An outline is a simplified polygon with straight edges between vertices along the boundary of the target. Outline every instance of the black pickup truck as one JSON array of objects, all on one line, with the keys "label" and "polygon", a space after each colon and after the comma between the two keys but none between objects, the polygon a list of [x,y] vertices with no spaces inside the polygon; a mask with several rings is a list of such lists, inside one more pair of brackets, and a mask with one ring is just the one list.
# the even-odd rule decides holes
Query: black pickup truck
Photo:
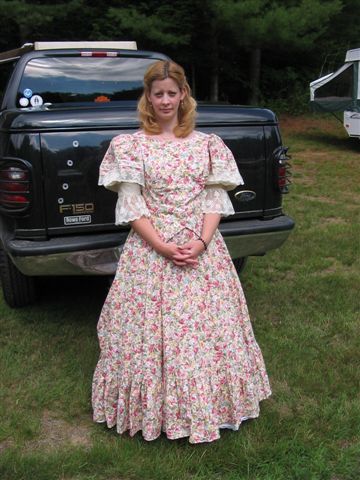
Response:
[{"label": "black pickup truck", "polygon": [[[132,132],[138,129],[136,102],[141,92],[144,71],[154,60],[168,58],[161,54],[137,50],[135,42],[51,42],[27,44],[18,49],[0,54],[0,269],[4,297],[9,306],[16,307],[34,302],[36,298],[36,277],[54,275],[113,275],[129,228],[114,226],[114,212],[117,195],[97,186],[99,165],[112,137],[122,132]],[[287,151],[282,145],[277,119],[271,111],[262,108],[200,104],[198,108],[197,130],[219,134],[233,152],[246,184],[230,193],[236,214],[221,221],[220,228],[236,267],[240,270],[247,256],[263,254],[282,245],[294,226],[294,221],[282,212],[282,195],[288,192],[290,174]]]}]

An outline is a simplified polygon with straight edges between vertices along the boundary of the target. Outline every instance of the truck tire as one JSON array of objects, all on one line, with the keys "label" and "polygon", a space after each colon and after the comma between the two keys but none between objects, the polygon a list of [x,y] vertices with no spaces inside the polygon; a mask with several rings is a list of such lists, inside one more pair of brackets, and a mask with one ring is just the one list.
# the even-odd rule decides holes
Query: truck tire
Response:
[{"label": "truck tire", "polygon": [[249,257],[242,257],[234,259],[233,258],[233,263],[238,274],[239,276],[244,269],[247,262],[247,258]]},{"label": "truck tire", "polygon": [[35,278],[23,275],[15,266],[7,254],[2,250],[0,250],[0,276],[4,299],[9,306],[13,308],[26,306],[35,302],[36,298]]}]

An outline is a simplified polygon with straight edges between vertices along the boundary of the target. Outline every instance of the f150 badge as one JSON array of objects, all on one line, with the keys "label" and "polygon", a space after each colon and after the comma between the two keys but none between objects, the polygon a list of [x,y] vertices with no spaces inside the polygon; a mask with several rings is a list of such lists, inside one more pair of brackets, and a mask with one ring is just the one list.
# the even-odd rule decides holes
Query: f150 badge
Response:
[{"label": "f150 badge", "polygon": [[95,209],[94,203],[81,203],[77,204],[64,204],[59,206],[59,210],[60,214],[71,214],[64,217],[64,225],[71,226],[69,225],[91,224],[92,220],[90,213],[93,213]]},{"label": "f150 badge", "polygon": [[60,214],[70,214],[74,215],[79,214],[87,214],[94,213],[95,210],[94,203],[81,203],[77,204],[63,204],[59,206],[59,210]]}]

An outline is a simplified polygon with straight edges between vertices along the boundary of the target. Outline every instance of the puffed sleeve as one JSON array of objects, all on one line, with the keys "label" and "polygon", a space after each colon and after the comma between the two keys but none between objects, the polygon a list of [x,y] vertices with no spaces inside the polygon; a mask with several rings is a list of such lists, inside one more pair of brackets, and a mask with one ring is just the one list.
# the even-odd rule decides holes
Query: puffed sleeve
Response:
[{"label": "puffed sleeve", "polygon": [[226,190],[231,190],[235,188],[239,185],[243,185],[244,183],[231,150],[227,147],[221,138],[214,134],[209,135],[209,141],[208,146],[210,162],[210,172],[205,185],[214,185],[219,186]]},{"label": "puffed sleeve", "polygon": [[125,225],[132,221],[144,216],[146,217],[150,217],[150,213],[147,207],[144,199],[141,193],[141,186],[137,183],[132,183],[122,182],[118,187],[118,198],[115,211],[115,225]]},{"label": "puffed sleeve", "polygon": [[100,166],[99,177],[98,184],[103,186],[108,189],[117,192],[118,186],[121,182],[136,183],[144,187],[144,166],[140,148],[136,139],[133,135],[127,134],[123,134],[113,138],[105,155]]}]

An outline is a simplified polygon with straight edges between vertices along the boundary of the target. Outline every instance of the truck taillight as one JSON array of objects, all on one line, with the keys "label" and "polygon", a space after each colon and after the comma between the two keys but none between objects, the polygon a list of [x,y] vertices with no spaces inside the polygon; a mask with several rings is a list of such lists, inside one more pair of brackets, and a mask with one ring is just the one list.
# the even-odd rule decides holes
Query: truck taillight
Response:
[{"label": "truck taillight", "polygon": [[284,194],[289,192],[289,187],[291,183],[291,166],[289,161],[291,157],[287,154],[288,148],[286,147],[280,147],[275,151],[274,158],[274,181],[276,188],[280,190],[280,192]]},{"label": "truck taillight", "polygon": [[13,161],[4,159],[4,160],[0,162],[0,208],[3,212],[12,213],[24,213],[28,208],[30,204],[30,198],[31,194],[30,189],[30,173],[25,162],[18,160]]}]

